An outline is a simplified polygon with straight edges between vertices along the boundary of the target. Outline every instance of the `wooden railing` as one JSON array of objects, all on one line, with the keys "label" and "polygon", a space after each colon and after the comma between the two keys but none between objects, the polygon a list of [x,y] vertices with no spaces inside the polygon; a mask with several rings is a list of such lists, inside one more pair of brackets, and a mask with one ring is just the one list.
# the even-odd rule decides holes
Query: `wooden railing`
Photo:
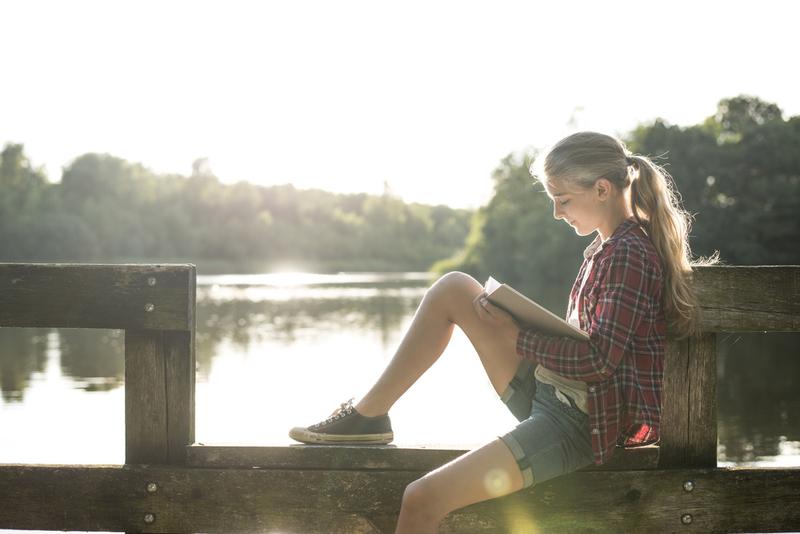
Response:
[{"label": "wooden railing", "polygon": [[[125,330],[126,465],[115,466],[0,465],[0,528],[54,530],[149,532],[392,532],[406,484],[466,451],[370,446],[217,447],[194,444],[194,397],[195,267],[191,265],[0,264],[0,327],[112,328]],[[620,451],[608,465],[587,468],[505,497],[473,505],[452,513],[442,522],[441,532],[774,532],[800,530],[800,469],[722,469],[716,467],[716,332],[800,331],[800,267],[796,266],[698,267],[694,281],[704,309],[703,335],[669,343],[666,362],[662,434],[660,445]]]}]

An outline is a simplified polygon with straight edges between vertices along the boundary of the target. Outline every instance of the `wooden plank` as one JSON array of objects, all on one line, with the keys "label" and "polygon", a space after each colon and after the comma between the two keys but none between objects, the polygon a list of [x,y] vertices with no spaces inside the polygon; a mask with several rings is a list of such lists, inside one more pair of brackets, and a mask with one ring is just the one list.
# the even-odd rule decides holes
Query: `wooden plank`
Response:
[{"label": "wooden plank", "polygon": [[168,462],[167,397],[164,333],[159,331],[145,330],[125,330],[125,399],[126,463],[156,464]]},{"label": "wooden plank", "polygon": [[182,331],[167,331],[163,333],[163,351],[165,359],[167,456],[166,462],[173,465],[181,465],[185,463],[187,446],[193,443],[195,438],[195,373],[194,330],[190,332]]},{"label": "wooden plank", "polygon": [[137,331],[127,330],[125,334],[125,405],[126,427],[126,463],[163,464],[182,465],[185,461],[186,447],[194,442],[194,392],[195,378],[194,337],[193,332],[179,331]]},{"label": "wooden plank", "polygon": [[[203,469],[131,466],[42,466],[0,465],[0,528],[27,529],[163,532],[240,532],[271,531],[312,533],[317,532],[392,532],[404,487],[423,473],[416,471],[340,471],[327,470]],[[573,473],[511,495],[466,507],[449,515],[442,524],[440,532],[780,532],[800,529],[800,469],[706,469]],[[683,524],[680,518],[691,514],[691,523]],[[145,514],[154,514],[152,523],[144,522]],[[148,492],[148,483],[156,484],[155,492]],[[691,480],[692,492],[683,487]]]},{"label": "wooden plank", "polygon": [[[411,470],[430,471],[466,453],[469,449],[434,449],[421,447],[367,446],[292,445],[287,447],[226,446],[202,445],[187,446],[187,465],[194,467],[237,468],[309,469],[384,470]],[[653,446],[634,449],[618,449],[611,461],[601,467],[589,466],[583,470],[611,470],[656,469],[658,459],[658,447]]]},{"label": "wooden plank", "polygon": [[[189,295],[195,274],[195,265],[97,264],[48,264],[0,263],[0,326],[90,328],[189,330],[191,325]],[[712,266],[695,268],[693,283],[703,307],[703,330],[718,332],[800,331],[800,266]],[[153,304],[152,311],[146,312],[146,304]],[[151,277],[156,279],[155,285],[148,284]]]},{"label": "wooden plank", "polygon": [[687,426],[688,434],[686,453],[682,467],[691,468],[716,467],[717,463],[716,377],[716,334],[711,333],[689,338],[688,381],[689,385]]},{"label": "wooden plank", "polygon": [[34,327],[189,330],[194,323],[190,313],[194,300],[195,265],[85,264],[46,264],[0,263],[0,327]]},{"label": "wooden plank", "polygon": [[677,468],[685,465],[687,448],[689,443],[688,424],[689,382],[688,378],[689,366],[689,341],[685,339],[680,341],[668,340],[665,361],[663,384],[662,413],[660,432],[659,468]]},{"label": "wooden plank", "polygon": [[693,278],[693,284],[701,304],[703,314],[702,329],[706,331],[721,332],[800,331],[800,266],[710,266],[695,268]]}]

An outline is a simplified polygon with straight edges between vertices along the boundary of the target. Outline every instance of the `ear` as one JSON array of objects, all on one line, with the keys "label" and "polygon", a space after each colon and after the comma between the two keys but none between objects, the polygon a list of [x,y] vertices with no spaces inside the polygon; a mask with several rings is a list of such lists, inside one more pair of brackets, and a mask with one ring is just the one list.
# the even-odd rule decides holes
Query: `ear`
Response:
[{"label": "ear", "polygon": [[597,196],[598,200],[602,201],[606,201],[610,197],[612,190],[612,184],[605,178],[600,178],[595,182],[594,189]]}]

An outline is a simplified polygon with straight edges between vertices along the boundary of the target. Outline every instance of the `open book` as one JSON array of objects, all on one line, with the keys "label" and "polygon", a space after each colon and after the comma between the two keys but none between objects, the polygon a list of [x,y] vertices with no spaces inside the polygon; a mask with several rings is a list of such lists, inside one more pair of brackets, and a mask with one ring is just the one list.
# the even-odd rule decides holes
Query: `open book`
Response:
[{"label": "open book", "polygon": [[571,337],[580,340],[589,340],[589,335],[546,309],[508,285],[500,283],[490,276],[484,287],[488,301],[510,313],[521,324],[539,330],[548,335]]}]

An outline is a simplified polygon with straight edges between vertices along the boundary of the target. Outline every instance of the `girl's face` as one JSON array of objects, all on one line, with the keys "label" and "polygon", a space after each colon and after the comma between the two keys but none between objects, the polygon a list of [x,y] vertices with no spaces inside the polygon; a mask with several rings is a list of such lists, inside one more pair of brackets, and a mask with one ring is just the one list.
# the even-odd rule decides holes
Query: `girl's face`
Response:
[{"label": "girl's face", "polygon": [[606,203],[602,199],[607,197],[606,185],[601,183],[605,180],[599,180],[592,189],[585,189],[565,188],[564,184],[553,181],[544,183],[546,192],[553,202],[553,215],[555,219],[562,219],[573,227],[576,233],[581,236],[588,236],[602,226],[607,217]]}]

